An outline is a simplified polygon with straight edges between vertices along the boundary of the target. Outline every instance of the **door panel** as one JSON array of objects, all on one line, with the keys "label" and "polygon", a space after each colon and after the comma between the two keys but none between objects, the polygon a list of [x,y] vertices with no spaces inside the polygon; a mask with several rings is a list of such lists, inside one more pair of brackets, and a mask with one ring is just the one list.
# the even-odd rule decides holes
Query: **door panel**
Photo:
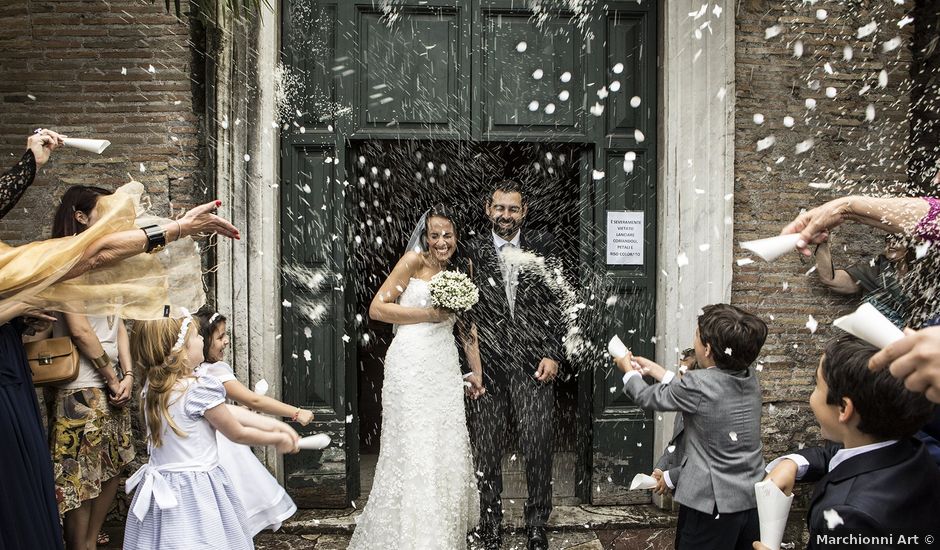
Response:
[{"label": "door panel", "polygon": [[425,136],[429,134],[440,137],[467,138],[469,130],[469,89],[466,27],[469,23],[463,10],[456,7],[436,7],[425,4],[421,6],[399,8],[394,19],[369,7],[357,6],[358,66],[357,71],[358,84],[356,137],[385,134]]},{"label": "door panel", "polygon": [[557,136],[585,137],[583,126],[584,76],[581,70],[584,59],[581,44],[581,30],[569,19],[559,16],[536,26],[530,12],[507,12],[494,10],[484,12],[482,20],[483,49],[481,53],[482,71],[482,85],[479,89],[482,106],[482,126],[486,139],[503,139],[527,136]]},{"label": "door panel", "polygon": [[355,451],[355,446],[347,448],[345,348],[345,304],[343,283],[344,241],[343,191],[334,149],[329,146],[288,146],[282,169],[282,261],[284,266],[302,269],[312,277],[298,278],[286,276],[282,278],[283,313],[281,331],[284,367],[283,401],[314,410],[316,421],[301,430],[302,434],[327,432],[334,443],[322,452],[307,452],[297,455],[285,455],[285,485],[297,504],[304,507],[345,506],[348,500],[347,480],[348,468],[358,463],[348,458],[348,451]]}]

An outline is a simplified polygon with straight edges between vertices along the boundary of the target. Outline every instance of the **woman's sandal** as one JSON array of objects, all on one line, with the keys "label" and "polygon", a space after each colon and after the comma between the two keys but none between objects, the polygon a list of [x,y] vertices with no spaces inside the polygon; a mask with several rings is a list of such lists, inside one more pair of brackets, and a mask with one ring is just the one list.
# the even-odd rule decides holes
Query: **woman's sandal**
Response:
[{"label": "woman's sandal", "polygon": [[97,541],[96,541],[98,545],[105,545],[109,543],[110,541],[110,537],[107,533],[103,532],[99,532],[97,536]]}]

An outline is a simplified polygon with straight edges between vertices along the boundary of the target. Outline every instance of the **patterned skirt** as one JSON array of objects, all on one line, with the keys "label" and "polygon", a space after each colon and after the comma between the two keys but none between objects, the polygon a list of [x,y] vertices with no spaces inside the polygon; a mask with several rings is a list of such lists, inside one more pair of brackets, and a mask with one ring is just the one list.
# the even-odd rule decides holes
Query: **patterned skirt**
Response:
[{"label": "patterned skirt", "polygon": [[121,473],[123,468],[135,457],[131,428],[130,407],[118,408],[109,405],[106,388],[54,389],[54,401],[51,405],[51,415],[49,425],[50,447],[55,478],[56,496],[60,514],[78,508],[82,502],[98,497],[103,483]]}]

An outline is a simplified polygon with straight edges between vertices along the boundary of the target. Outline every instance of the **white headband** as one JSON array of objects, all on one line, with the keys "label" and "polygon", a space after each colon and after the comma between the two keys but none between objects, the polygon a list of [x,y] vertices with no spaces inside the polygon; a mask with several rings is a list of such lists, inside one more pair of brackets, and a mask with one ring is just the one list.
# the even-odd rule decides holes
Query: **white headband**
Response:
[{"label": "white headband", "polygon": [[181,307],[181,310],[185,316],[182,322],[176,343],[175,343],[170,353],[175,353],[180,351],[184,343],[188,328],[192,320],[190,313],[187,309]]},{"label": "white headband", "polygon": [[209,318],[208,323],[211,327],[212,323],[221,315],[218,312],[216,312]]}]

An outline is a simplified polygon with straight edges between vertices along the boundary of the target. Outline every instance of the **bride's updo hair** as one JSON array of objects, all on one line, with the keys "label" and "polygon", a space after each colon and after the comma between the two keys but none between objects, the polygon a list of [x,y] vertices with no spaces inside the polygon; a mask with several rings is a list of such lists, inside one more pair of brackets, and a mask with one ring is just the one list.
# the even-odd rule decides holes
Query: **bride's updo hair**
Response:
[{"label": "bride's updo hair", "polygon": [[[453,227],[457,244],[456,248],[448,263],[448,269],[460,271],[468,273],[468,263],[460,245],[460,240],[462,236],[461,228],[457,218],[456,212],[449,206],[442,203],[437,203],[430,208],[427,214],[425,222],[425,239],[430,231],[430,222],[433,217],[443,218],[449,221]],[[426,242],[424,248],[426,248]]]}]

